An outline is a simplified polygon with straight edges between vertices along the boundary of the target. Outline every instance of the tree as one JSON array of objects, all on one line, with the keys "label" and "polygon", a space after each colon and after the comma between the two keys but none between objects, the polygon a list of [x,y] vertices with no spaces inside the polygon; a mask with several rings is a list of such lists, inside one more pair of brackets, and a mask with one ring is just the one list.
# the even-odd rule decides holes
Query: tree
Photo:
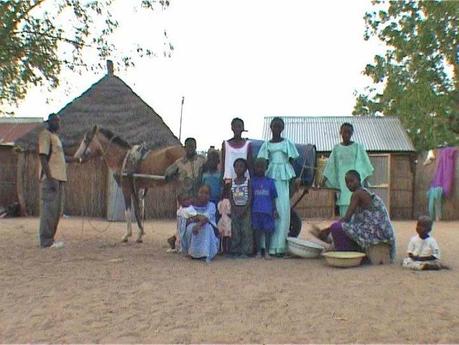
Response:
[{"label": "tree", "polygon": [[[20,100],[24,99],[31,86],[47,86],[50,90],[59,86],[61,70],[67,69],[80,73],[103,66],[104,61],[118,50],[108,39],[118,27],[118,22],[111,12],[112,0],[9,0],[0,2],[0,106],[7,105],[15,105]],[[133,5],[138,5],[142,8],[152,10],[158,8],[165,9],[170,5],[168,0],[139,0]],[[118,60],[126,67],[133,65],[132,54],[122,54]],[[136,54],[142,56],[152,56],[153,51],[138,46]],[[88,50],[98,57],[98,63],[88,63],[85,57]],[[169,56],[173,47],[169,44]],[[165,39],[168,35],[164,31]]]},{"label": "tree", "polygon": [[385,53],[374,57],[374,62],[367,65],[363,73],[372,79],[373,85],[358,93],[353,115],[374,115],[380,113],[387,115],[398,115],[417,149],[427,149],[445,144],[453,145],[458,143],[458,106],[459,72],[458,59],[459,37],[459,1],[416,1],[404,0],[391,2],[373,1],[374,10],[365,14],[366,29],[364,35],[365,41],[375,37],[387,45]]}]

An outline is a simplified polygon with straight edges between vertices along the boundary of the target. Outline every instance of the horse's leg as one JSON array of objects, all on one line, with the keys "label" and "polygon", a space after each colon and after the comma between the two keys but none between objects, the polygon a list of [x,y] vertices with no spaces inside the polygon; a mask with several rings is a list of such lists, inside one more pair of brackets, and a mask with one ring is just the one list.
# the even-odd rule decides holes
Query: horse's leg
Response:
[{"label": "horse's leg", "polygon": [[140,219],[138,221],[138,235],[136,241],[137,243],[141,243],[143,242],[142,237],[144,234],[144,218],[145,210],[144,203],[145,193],[146,195],[145,189],[139,189],[138,194],[139,204],[138,202],[139,210],[138,214]]},{"label": "horse's leg", "polygon": [[126,188],[122,188],[125,204],[125,218],[127,225],[126,232],[122,239],[122,242],[126,242],[128,241],[128,237],[132,236],[131,212],[131,196],[130,191]]},{"label": "horse's leg", "polygon": [[144,231],[145,215],[145,198],[147,193],[147,189],[145,188],[146,189],[142,189],[141,200],[140,206],[141,206],[142,231],[142,235],[144,235]]}]

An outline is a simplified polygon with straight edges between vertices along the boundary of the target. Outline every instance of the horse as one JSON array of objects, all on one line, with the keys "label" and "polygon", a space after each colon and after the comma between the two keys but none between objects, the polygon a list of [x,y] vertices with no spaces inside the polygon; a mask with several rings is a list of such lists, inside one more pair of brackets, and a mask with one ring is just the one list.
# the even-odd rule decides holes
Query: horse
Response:
[{"label": "horse", "polygon": [[[128,238],[132,236],[131,213],[131,201],[133,201],[135,215],[138,228],[138,232],[136,242],[141,244],[144,233],[143,218],[144,220],[144,199],[148,188],[150,188],[163,185],[167,183],[165,179],[153,179],[141,177],[133,177],[132,173],[127,176],[123,176],[126,160],[132,148],[130,144],[109,130],[100,127],[96,125],[93,129],[87,132],[80,144],[78,149],[74,155],[75,158],[87,160],[102,156],[109,169],[114,173],[115,180],[122,191],[125,203],[125,217],[127,224],[126,233],[122,238],[122,242],[127,242]],[[185,149],[180,145],[176,145],[150,151],[146,154],[145,158],[140,161],[133,173],[137,174],[163,176],[166,169],[178,159],[185,155]]]}]

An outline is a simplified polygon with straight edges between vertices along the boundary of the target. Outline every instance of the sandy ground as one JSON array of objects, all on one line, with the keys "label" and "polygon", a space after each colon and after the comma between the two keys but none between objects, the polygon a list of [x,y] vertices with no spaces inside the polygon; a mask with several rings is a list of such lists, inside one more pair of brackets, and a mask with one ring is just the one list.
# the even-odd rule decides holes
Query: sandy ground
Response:
[{"label": "sandy ground", "polygon": [[385,266],[365,266],[349,269],[330,268],[320,259],[276,259],[269,262],[262,259],[233,260],[219,257],[211,265],[167,253],[164,239],[173,232],[175,224],[170,221],[147,222],[145,244],[119,244],[125,224],[78,218],[67,218],[62,221],[57,238],[65,240],[65,248],[41,250],[37,247],[37,218],[0,220],[0,292],[0,343],[187,343],[194,342],[217,343],[281,343],[389,342],[394,343],[459,343],[459,222],[437,223],[434,234],[440,244],[444,260],[453,269],[439,272],[414,272],[401,269],[400,262],[409,238],[414,232],[414,222],[396,222],[399,255],[397,264]]}]

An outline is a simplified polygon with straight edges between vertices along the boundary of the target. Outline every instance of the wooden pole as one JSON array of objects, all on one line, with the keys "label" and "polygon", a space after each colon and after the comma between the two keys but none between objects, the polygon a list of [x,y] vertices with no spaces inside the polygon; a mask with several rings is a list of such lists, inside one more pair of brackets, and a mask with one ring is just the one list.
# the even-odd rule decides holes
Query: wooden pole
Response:
[{"label": "wooden pole", "polygon": [[25,199],[24,194],[24,179],[25,161],[24,152],[17,152],[17,170],[16,183],[18,201],[20,206],[20,215],[23,216],[27,216],[27,211]]},{"label": "wooden pole", "polygon": [[184,100],[184,96],[182,96],[181,107],[180,121],[179,128],[179,141],[181,142],[182,123],[183,113]]},{"label": "wooden pole", "polygon": [[131,176],[135,178],[143,178],[157,180],[165,180],[165,176],[156,175],[142,174],[136,174],[138,173],[131,174],[123,173],[122,176],[125,177],[129,177]]}]

